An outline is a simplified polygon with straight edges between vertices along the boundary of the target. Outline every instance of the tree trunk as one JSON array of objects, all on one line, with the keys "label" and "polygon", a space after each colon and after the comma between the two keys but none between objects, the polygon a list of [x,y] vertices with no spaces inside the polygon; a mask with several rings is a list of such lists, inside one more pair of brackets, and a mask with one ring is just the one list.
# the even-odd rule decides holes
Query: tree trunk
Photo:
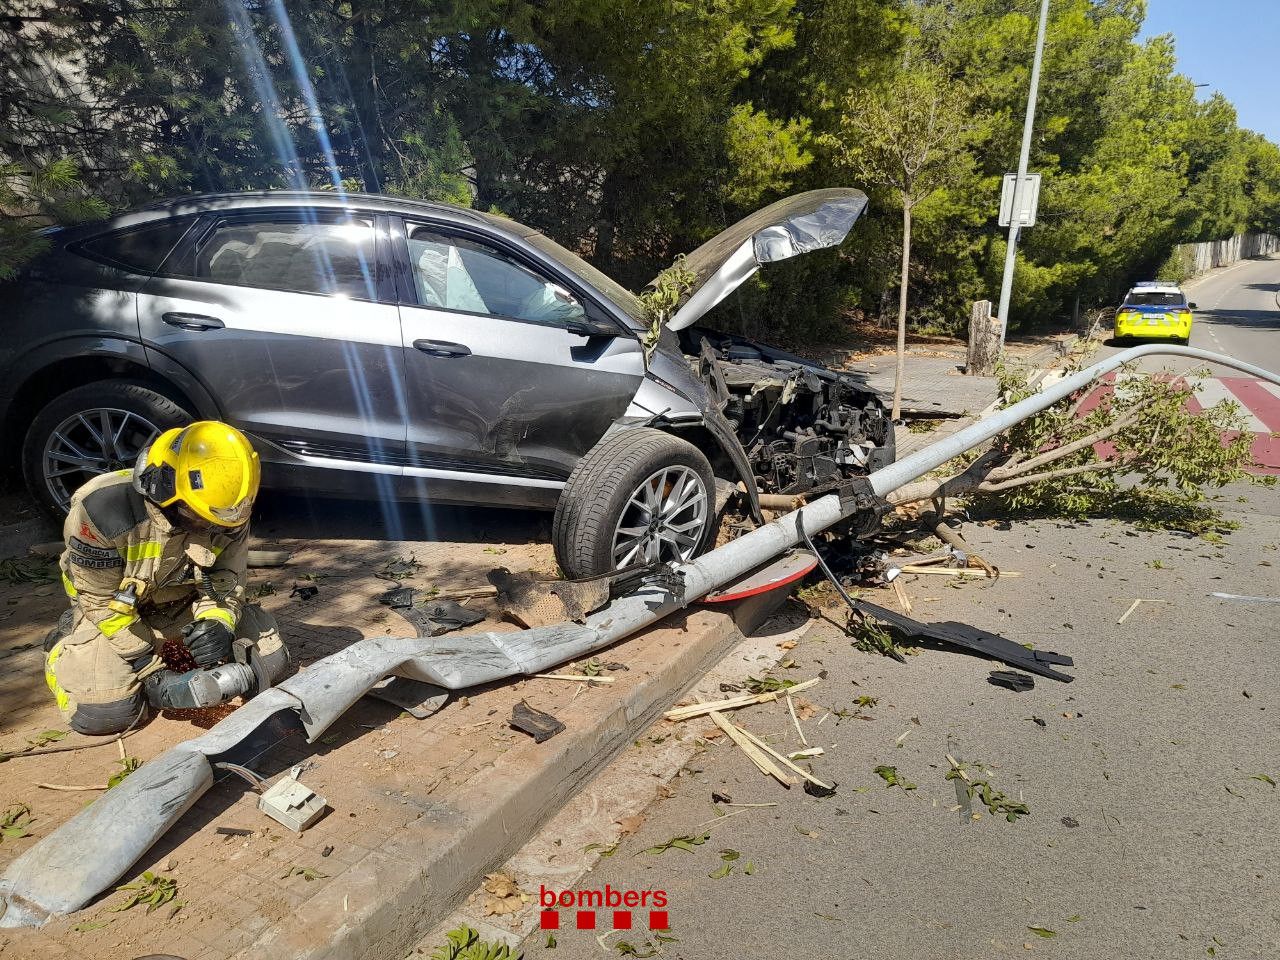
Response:
[{"label": "tree trunk", "polygon": [[911,243],[912,201],[904,195],[903,202],[903,233],[897,341],[895,382],[891,412],[891,419],[895,421],[900,418],[905,355],[906,321]]},{"label": "tree trunk", "polygon": [[985,300],[975,301],[972,307],[965,374],[977,376],[989,376],[993,375],[1000,351],[998,326],[991,316],[992,302]]}]

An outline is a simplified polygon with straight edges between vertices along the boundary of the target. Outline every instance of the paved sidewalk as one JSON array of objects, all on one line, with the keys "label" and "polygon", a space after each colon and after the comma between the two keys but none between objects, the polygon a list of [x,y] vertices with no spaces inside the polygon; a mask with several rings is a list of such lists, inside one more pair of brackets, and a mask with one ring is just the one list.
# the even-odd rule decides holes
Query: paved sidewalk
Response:
[{"label": "paved sidewalk", "polygon": [[[120,882],[149,869],[178,881],[182,910],[110,912],[123,898],[111,892],[84,911],[35,930],[0,930],[0,957],[125,957],[161,952],[192,960],[222,960],[229,957],[398,956],[464,895],[482,874],[509,855],[684,689],[723,656],[738,634],[723,614],[693,611],[610,650],[605,660],[622,665],[608,687],[529,679],[467,691],[425,722],[378,701],[361,700],[313,746],[297,735],[284,739],[252,764],[270,778],[298,762],[313,762],[301,779],[326,798],[332,811],[306,834],[294,835],[265,819],[255,808],[254,795],[234,776],[220,781]],[[482,585],[484,572],[500,562],[519,570],[550,563],[545,544],[390,543],[332,540],[299,544],[289,568],[254,572],[250,590],[275,585],[260,601],[281,620],[301,667],[364,636],[410,632],[398,615],[376,604],[375,596],[395,583],[376,576],[390,560],[413,556],[420,565],[402,582],[419,587]],[[0,608],[11,614],[0,626],[0,646],[6,661],[1,749],[17,750],[44,731],[65,729],[43,687],[39,636],[64,604],[54,584],[0,586]],[[0,802],[31,806],[31,836],[0,843],[0,869],[97,795],[97,790],[59,790],[38,786],[94,787],[119,770],[117,745],[10,761],[0,766]],[[123,741],[129,754],[144,761],[199,731],[187,718],[163,715]],[[519,700],[556,715],[568,729],[543,745],[505,724]],[[309,602],[288,595],[293,584],[319,586],[320,594]],[[214,832],[219,825],[253,831],[249,836],[223,837]],[[490,621],[474,629],[505,629]]]},{"label": "paved sidewalk", "polygon": [[[927,417],[931,415],[949,417],[975,416],[996,398],[999,386],[995,377],[970,376],[964,373],[965,355],[962,347],[934,345],[915,347],[909,345],[905,361],[903,392],[903,413],[908,416]],[[896,367],[895,354],[891,351],[849,361],[841,368],[863,377],[870,386],[884,395],[887,403],[893,392]],[[1060,344],[1071,338],[1061,337],[1046,343],[1010,343],[1007,354],[1011,361],[1035,369],[1046,367],[1062,354]]]}]

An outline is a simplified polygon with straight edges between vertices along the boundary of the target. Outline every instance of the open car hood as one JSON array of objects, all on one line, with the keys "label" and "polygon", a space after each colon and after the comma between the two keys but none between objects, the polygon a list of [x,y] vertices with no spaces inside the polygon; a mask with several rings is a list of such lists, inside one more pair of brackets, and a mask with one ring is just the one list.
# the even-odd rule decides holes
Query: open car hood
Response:
[{"label": "open car hood", "polygon": [[752,214],[720,233],[687,256],[685,266],[697,276],[690,293],[666,325],[677,331],[692,325],[765,264],[840,244],[867,205],[867,197],[862,191],[851,188],[831,188],[801,193],[776,202]]}]

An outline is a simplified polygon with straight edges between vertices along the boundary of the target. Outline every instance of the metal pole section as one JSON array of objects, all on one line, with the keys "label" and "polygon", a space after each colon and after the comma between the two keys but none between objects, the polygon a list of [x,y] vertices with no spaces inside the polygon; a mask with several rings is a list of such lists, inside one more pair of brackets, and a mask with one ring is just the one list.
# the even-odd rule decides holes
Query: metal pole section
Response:
[{"label": "metal pole section", "polygon": [[1014,190],[1007,249],[997,314],[1000,327],[1000,351],[1002,352],[1005,341],[1019,233],[1018,213],[1021,208],[1024,182],[1027,172],[1047,22],[1049,0],[1042,0],[1020,153]]}]

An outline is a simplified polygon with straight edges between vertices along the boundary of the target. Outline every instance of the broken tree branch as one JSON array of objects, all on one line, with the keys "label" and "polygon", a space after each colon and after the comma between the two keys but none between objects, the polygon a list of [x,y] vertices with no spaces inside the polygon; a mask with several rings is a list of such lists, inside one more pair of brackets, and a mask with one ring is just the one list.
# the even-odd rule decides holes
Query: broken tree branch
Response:
[{"label": "broken tree branch", "polygon": [[733,709],[754,704],[772,702],[784,697],[807,689],[820,682],[820,678],[813,678],[776,691],[770,691],[758,694],[749,694],[713,702],[699,703],[671,709],[664,713],[664,718],[673,721],[683,721],[714,712]]}]

